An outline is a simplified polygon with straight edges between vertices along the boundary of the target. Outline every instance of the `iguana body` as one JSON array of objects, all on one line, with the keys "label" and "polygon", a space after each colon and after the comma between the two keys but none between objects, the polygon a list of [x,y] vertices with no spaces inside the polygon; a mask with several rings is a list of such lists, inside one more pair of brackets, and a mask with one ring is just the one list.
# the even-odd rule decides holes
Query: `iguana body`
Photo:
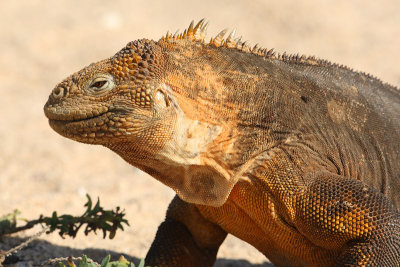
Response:
[{"label": "iguana body", "polygon": [[67,78],[54,89],[45,107],[45,112],[52,128],[62,135],[80,142],[104,145],[117,153],[129,163],[141,169],[175,190],[178,196],[170,204],[165,221],[160,226],[153,244],[146,258],[146,264],[161,266],[212,266],[218,249],[228,233],[232,234],[253,245],[278,266],[309,266],[360,265],[395,266],[400,263],[400,159],[400,91],[366,74],[355,72],[345,67],[308,57],[276,55],[271,51],[248,47],[230,36],[223,41],[222,34],[204,44],[205,26],[201,20],[196,27],[191,26],[180,36],[165,36],[157,42],[143,39],[130,43],[113,57],[91,65]]}]

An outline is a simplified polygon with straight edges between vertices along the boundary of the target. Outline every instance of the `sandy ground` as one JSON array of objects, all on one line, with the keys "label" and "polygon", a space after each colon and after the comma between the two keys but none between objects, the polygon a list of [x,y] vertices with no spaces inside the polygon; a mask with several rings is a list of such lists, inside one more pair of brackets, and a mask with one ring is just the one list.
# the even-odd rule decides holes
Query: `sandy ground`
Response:
[{"label": "sandy ground", "polygon": [[[217,1],[213,0],[193,1],[95,1],[45,0],[15,1],[1,0],[0,5],[0,215],[18,208],[26,218],[33,219],[56,210],[60,213],[81,214],[86,192],[94,197],[99,196],[104,207],[122,206],[126,210],[131,226],[111,240],[103,240],[100,234],[86,237],[81,233],[76,239],[62,239],[55,233],[41,238],[16,255],[26,265],[41,262],[49,258],[72,255],[78,256],[85,252],[94,257],[102,257],[107,253],[124,254],[131,259],[144,258],[159,224],[163,219],[167,205],[174,195],[173,191],[123,161],[105,148],[80,144],[61,137],[51,130],[43,113],[42,108],[55,84],[71,73],[92,62],[111,56],[129,41],[141,38],[158,39],[169,30],[184,29],[192,19],[208,18],[210,22],[209,35],[213,35],[226,27],[231,28],[236,27],[238,33],[251,43],[291,53],[314,55],[350,66],[356,69],[371,73],[395,85],[400,85],[400,72],[398,67],[400,60],[400,0],[370,1],[350,1],[346,0],[322,1],[292,1],[288,0],[272,1]],[[229,237],[220,249],[216,266],[268,266],[268,260],[254,249],[238,239]],[[22,235],[0,240],[0,249],[5,249],[21,241],[21,237],[37,232],[37,228]]]}]

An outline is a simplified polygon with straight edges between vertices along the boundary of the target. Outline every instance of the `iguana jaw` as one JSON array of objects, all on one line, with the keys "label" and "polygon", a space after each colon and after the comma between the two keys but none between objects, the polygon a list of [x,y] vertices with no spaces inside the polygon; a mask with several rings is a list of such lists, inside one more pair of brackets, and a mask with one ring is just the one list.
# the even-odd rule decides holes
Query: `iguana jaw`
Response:
[{"label": "iguana jaw", "polygon": [[61,135],[65,137],[70,138],[77,141],[94,144],[101,142],[100,138],[106,135],[106,132],[99,129],[93,129],[93,131],[90,131],[91,127],[89,126],[94,126],[102,124],[107,118],[107,116],[111,113],[109,112],[92,117],[74,120],[62,119],[49,119],[49,124],[51,128]]},{"label": "iguana jaw", "polygon": [[129,104],[130,103],[120,104],[111,103],[100,105],[86,106],[86,109],[76,110],[69,108],[75,106],[68,103],[61,103],[56,106],[47,103],[44,108],[45,114],[49,121],[50,126],[58,133],[63,136],[84,143],[105,145],[111,142],[125,139],[141,129],[138,116],[132,116],[133,111]]}]

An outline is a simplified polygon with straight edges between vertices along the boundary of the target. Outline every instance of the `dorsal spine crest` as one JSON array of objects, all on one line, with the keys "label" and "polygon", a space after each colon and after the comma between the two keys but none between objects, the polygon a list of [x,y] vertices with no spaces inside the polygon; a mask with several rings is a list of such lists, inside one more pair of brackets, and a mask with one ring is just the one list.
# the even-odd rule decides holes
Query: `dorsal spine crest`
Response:
[{"label": "dorsal spine crest", "polygon": [[[161,41],[174,42],[180,40],[188,40],[196,42],[200,42],[207,45],[215,47],[223,47],[238,50],[242,52],[257,55],[270,60],[278,60],[286,63],[301,64],[324,67],[333,67],[350,71],[363,75],[370,79],[374,79],[382,83],[382,81],[370,74],[363,72],[359,72],[345,65],[333,63],[327,60],[321,59],[314,56],[309,56],[296,54],[276,53],[273,48],[269,49],[259,47],[258,44],[252,47],[248,43],[247,41],[242,42],[242,37],[233,39],[237,29],[233,29],[231,33],[225,38],[224,37],[227,32],[227,28],[218,33],[215,37],[211,37],[208,43],[205,42],[206,33],[208,24],[203,17],[194,27],[194,21],[191,22],[188,28],[184,30],[184,32],[179,34],[179,30],[173,35],[168,33],[159,40]],[[400,89],[391,85],[398,92]]]}]

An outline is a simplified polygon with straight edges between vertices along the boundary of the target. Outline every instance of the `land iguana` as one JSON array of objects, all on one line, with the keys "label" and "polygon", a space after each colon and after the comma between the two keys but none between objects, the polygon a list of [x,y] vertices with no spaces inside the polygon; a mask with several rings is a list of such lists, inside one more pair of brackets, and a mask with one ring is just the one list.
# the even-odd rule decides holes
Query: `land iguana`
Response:
[{"label": "land iguana", "polygon": [[191,24],[183,33],[172,35],[168,33],[158,41],[143,39],[134,41],[110,58],[94,63],[71,75],[54,88],[44,108],[51,127],[61,135],[79,142],[102,145],[117,153],[130,164],[146,172],[175,191],[177,195],[170,204],[165,218],[146,257],[146,264],[161,266],[213,266],[219,247],[229,233],[251,244],[278,266],[400,266],[400,90],[371,76],[334,63],[312,57],[282,54],[256,46],[252,47],[224,31],[208,42],[205,38],[207,25],[202,19],[197,25]]}]

